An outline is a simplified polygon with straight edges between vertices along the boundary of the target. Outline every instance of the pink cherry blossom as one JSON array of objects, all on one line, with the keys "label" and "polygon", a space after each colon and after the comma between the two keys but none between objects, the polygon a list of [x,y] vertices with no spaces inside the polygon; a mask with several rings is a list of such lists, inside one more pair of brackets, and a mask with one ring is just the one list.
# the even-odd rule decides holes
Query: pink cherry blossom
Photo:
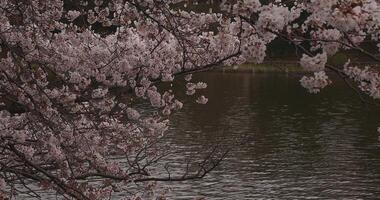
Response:
[{"label": "pink cherry blossom", "polygon": [[206,97],[202,95],[203,96],[198,97],[196,101],[197,103],[202,104],[206,104],[208,102],[208,98],[206,98]]},{"label": "pink cherry blossom", "polygon": [[[298,1],[286,3],[279,1],[264,2],[257,0],[221,1],[213,12],[203,12],[180,6],[189,4],[187,0],[68,1],[56,0],[45,1],[37,0],[0,0],[0,165],[2,170],[0,174],[0,198],[8,198],[11,194],[31,190],[54,190],[63,198],[84,199],[106,199],[121,186],[129,189],[134,183],[164,180],[185,180],[201,178],[218,164],[196,169],[198,173],[192,174],[185,171],[183,176],[175,177],[152,173],[149,169],[156,167],[156,159],[165,154],[158,143],[169,128],[172,114],[185,106],[171,89],[161,89],[160,84],[167,81],[171,88],[177,84],[176,76],[185,76],[184,92],[200,104],[208,103],[208,98],[197,93],[212,83],[191,82],[193,73],[224,66],[235,66],[246,62],[261,63],[268,58],[269,47],[274,41],[282,40],[293,46],[302,67],[312,75],[305,75],[299,83],[311,93],[317,93],[332,83],[326,74],[333,72],[376,100],[380,98],[380,74],[369,66],[348,63],[343,66],[332,66],[326,61],[341,50],[358,52],[379,64],[379,58],[372,52],[365,49],[364,42],[370,42],[380,50],[380,3],[374,0],[352,1],[324,0]],[[13,190],[10,186],[25,180],[25,175],[38,189]],[[148,190],[142,189],[135,196],[136,198]],[[105,180],[92,185],[94,179]]]}]

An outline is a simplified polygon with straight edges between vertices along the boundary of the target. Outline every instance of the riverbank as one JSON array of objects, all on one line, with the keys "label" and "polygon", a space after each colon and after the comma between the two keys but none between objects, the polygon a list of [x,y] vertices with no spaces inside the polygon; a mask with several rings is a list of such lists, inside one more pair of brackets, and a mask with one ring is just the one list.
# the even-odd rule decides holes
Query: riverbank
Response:
[{"label": "riverbank", "polygon": [[[302,73],[307,72],[300,66],[299,62],[295,61],[269,61],[262,63],[258,64],[252,63],[248,63],[237,66],[231,66],[219,68],[215,71],[229,72],[234,73],[234,72],[245,73]],[[355,65],[363,67],[366,66],[376,67],[375,71],[379,71],[380,66],[378,63],[368,62],[356,62]],[[335,66],[343,65],[344,64],[329,63]]]},{"label": "riverbank", "polygon": [[267,73],[269,72],[274,73],[272,72],[281,73],[287,73],[292,72],[290,73],[300,72],[304,72],[304,70],[298,63],[294,62],[266,62],[259,64],[249,63],[237,66],[231,66],[220,68],[219,67],[218,71],[227,72],[234,72],[255,73]]}]

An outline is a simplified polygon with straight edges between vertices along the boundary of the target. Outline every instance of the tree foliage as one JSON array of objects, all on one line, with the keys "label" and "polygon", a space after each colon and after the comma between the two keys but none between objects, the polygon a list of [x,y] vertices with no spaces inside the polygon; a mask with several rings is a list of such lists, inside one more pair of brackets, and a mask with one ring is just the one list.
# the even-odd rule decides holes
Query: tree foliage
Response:
[{"label": "tree foliage", "polygon": [[[207,87],[206,83],[192,83],[191,73],[207,70],[222,66],[241,64],[248,61],[258,63],[263,62],[269,45],[276,39],[284,40],[293,46],[302,66],[307,72],[300,82],[308,91],[314,93],[331,84],[327,71],[339,75],[364,101],[377,102],[362,95],[367,94],[374,99],[380,98],[380,75],[368,66],[362,67],[348,60],[343,66],[328,65],[327,60],[341,50],[351,49],[378,63],[380,58],[361,47],[362,41],[370,41],[380,47],[380,3],[376,0],[336,0],[272,1],[261,2],[257,0],[215,1],[211,12],[192,10],[185,6],[190,1],[178,0],[102,0],[85,1],[55,0],[46,1],[36,0],[1,0],[0,5],[0,44],[1,50],[0,75],[0,192],[3,198],[22,193],[40,197],[35,188],[28,187],[31,182],[43,190],[54,190],[63,197],[79,199],[107,199],[120,187],[128,187],[138,182],[191,180],[203,177],[219,164],[226,152],[213,148],[193,169],[187,168],[178,176],[167,174],[155,174],[151,170],[165,153],[158,143],[168,128],[170,114],[182,108],[181,100],[176,98],[170,89],[161,90],[156,87],[159,82],[171,82],[176,78],[186,78],[186,94],[194,96],[195,101],[202,104],[207,103],[207,97],[197,95],[196,91]],[[136,106],[140,101],[149,103],[149,108]],[[93,178],[100,178],[104,181],[93,184]],[[138,198],[141,192],[125,198]],[[110,159],[116,157],[123,159]]]}]

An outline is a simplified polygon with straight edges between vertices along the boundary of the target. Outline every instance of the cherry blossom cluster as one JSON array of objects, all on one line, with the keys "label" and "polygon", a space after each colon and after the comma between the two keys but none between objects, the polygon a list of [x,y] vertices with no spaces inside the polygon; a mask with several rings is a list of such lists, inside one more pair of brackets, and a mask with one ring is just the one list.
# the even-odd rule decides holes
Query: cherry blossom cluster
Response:
[{"label": "cherry blossom cluster", "polygon": [[300,63],[303,68],[308,71],[319,72],[319,71],[323,71],[327,62],[327,55],[325,52],[323,53],[315,55],[317,56],[311,57],[305,54],[304,53],[301,59],[300,58]]},{"label": "cherry blossom cluster", "polygon": [[328,77],[324,71],[319,71],[321,72],[314,72],[314,76],[309,77],[305,76],[301,78],[300,82],[302,86],[306,88],[311,93],[318,93],[322,89],[331,83],[331,82]]},{"label": "cherry blossom cluster", "polygon": [[372,70],[368,67],[360,68],[355,66],[351,66],[347,63],[344,69],[344,73],[348,76],[353,79],[358,83],[358,87],[364,92],[368,93],[371,97],[375,99],[379,99],[380,97],[380,77],[379,73]]}]

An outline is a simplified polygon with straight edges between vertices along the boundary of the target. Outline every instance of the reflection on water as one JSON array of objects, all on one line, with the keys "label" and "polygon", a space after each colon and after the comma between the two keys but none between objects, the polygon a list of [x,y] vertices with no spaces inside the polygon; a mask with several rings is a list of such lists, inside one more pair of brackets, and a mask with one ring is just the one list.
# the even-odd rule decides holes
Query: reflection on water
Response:
[{"label": "reflection on water", "polygon": [[[188,97],[184,108],[172,117],[172,128],[169,133],[168,141],[177,148],[189,149],[212,145],[216,138],[224,138],[226,144],[242,136],[247,138],[245,144],[234,148],[222,165],[202,180],[171,184],[173,199],[187,199],[197,196],[204,196],[208,199],[297,199],[316,198],[339,199],[345,198],[352,199],[360,198],[365,199],[380,197],[380,145],[376,128],[380,123],[379,116],[380,110],[372,107],[364,107],[353,92],[337,79],[334,86],[327,87],[321,94],[315,95],[308,94],[298,83],[299,78],[295,75],[275,74],[249,74],[239,73],[229,74],[214,72],[200,74],[194,77],[207,81],[209,87],[201,92],[209,98],[207,106],[190,103],[195,100]],[[176,157],[173,161],[181,160]]]}]

